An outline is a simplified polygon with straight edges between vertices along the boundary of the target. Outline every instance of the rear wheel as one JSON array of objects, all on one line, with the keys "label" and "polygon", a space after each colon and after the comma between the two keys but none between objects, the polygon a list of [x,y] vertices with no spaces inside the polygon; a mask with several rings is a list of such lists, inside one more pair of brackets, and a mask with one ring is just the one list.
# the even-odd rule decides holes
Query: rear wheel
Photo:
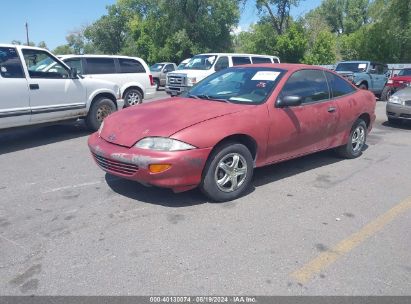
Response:
[{"label": "rear wheel", "polygon": [[200,188],[205,195],[215,201],[228,201],[238,198],[248,187],[251,181],[253,173],[253,159],[251,153],[244,145],[236,143],[228,143],[218,148],[210,155],[203,173],[203,177]]},{"label": "rear wheel", "polygon": [[143,99],[142,97],[142,93],[137,89],[131,88],[126,91],[124,95],[125,105],[126,107],[131,106],[139,104],[141,104]]},{"label": "rear wheel", "polygon": [[359,157],[362,153],[362,151],[366,142],[367,130],[366,124],[363,119],[358,119],[354,124],[352,128],[346,145],[341,146],[336,149],[336,152],[342,157],[351,159]]},{"label": "rear wheel", "polygon": [[89,129],[93,131],[97,131],[99,128],[104,119],[112,113],[116,111],[116,107],[114,103],[111,99],[104,97],[102,97],[93,102],[86,118],[86,124]]},{"label": "rear wheel", "polygon": [[388,117],[388,120],[389,124],[393,125],[397,125],[401,123],[401,120],[397,118],[394,118]]}]

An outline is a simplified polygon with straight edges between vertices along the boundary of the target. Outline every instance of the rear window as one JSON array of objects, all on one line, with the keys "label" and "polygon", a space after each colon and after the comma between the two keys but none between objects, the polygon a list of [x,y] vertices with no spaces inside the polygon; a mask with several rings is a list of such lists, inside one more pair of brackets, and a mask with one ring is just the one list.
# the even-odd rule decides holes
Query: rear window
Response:
[{"label": "rear window", "polygon": [[252,57],[252,60],[253,64],[266,63],[272,63],[271,58],[265,57]]},{"label": "rear window", "polygon": [[146,71],[144,67],[139,61],[132,59],[119,58],[120,70],[121,73],[146,73]]},{"label": "rear window", "polygon": [[4,78],[23,78],[25,77],[23,71],[22,65],[19,57],[16,51],[16,49],[12,48],[2,48],[4,47],[0,48],[0,75]]},{"label": "rear window", "polygon": [[333,74],[329,72],[325,72],[326,76],[332,95],[333,98],[349,94],[355,91],[355,88],[351,85],[345,80],[340,77]]},{"label": "rear window", "polygon": [[115,63],[113,58],[88,58],[86,59],[87,65],[87,74],[112,74],[116,73]]},{"label": "rear window", "polygon": [[234,66],[240,65],[251,64],[250,58],[248,57],[232,57],[233,65]]}]

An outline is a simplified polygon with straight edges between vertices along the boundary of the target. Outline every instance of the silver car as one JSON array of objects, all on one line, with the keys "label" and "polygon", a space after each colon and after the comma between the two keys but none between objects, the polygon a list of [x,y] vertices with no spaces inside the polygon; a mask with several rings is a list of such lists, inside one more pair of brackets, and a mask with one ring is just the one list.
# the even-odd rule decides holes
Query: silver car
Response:
[{"label": "silver car", "polygon": [[171,72],[176,70],[177,68],[176,64],[167,62],[163,62],[161,63],[157,63],[151,66],[150,69],[155,84],[157,89],[157,91],[160,86],[165,86],[166,82],[166,76],[168,72]]},{"label": "silver car", "polygon": [[411,87],[406,87],[392,95],[389,99],[386,106],[386,112],[388,119],[389,123],[397,123],[401,121],[406,120],[411,121]]}]

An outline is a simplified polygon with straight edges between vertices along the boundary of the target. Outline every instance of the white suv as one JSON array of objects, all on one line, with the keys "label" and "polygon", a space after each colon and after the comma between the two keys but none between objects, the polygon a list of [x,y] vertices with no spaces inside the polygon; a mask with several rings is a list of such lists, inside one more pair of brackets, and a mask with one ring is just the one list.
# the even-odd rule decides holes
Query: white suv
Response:
[{"label": "white suv", "polygon": [[91,130],[97,130],[106,116],[115,111],[123,108],[124,104],[119,86],[114,83],[102,80],[92,79],[85,79],[77,74],[75,70],[71,69],[48,51],[40,48],[0,44],[0,129],[47,123],[81,118],[85,118],[88,126]]},{"label": "white suv", "polygon": [[87,78],[94,78],[112,81],[120,87],[123,99],[125,100],[125,107],[142,103],[143,99],[149,99],[155,96],[156,91],[156,87],[148,66],[143,59],[135,57],[104,55],[64,55],[58,57],[69,66],[77,69],[78,73]]}]

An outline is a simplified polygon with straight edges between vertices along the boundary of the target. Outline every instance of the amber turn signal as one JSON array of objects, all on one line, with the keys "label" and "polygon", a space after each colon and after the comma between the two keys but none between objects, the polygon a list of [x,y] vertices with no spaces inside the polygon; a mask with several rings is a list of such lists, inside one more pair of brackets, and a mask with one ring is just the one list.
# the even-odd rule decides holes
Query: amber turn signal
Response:
[{"label": "amber turn signal", "polygon": [[152,173],[160,173],[165,171],[172,167],[171,166],[170,164],[150,164],[149,167],[149,171]]}]

